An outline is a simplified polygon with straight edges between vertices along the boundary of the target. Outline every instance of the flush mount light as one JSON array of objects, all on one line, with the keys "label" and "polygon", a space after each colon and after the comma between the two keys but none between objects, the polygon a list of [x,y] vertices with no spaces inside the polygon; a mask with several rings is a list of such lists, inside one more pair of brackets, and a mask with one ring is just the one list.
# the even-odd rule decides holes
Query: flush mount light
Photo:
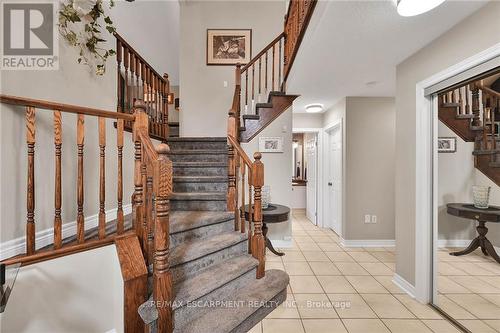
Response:
[{"label": "flush mount light", "polygon": [[410,16],[415,16],[424,13],[433,9],[443,3],[446,0],[397,0],[397,10],[399,15],[407,17]]},{"label": "flush mount light", "polygon": [[323,111],[323,105],[321,104],[310,104],[305,107],[307,113],[318,113]]}]

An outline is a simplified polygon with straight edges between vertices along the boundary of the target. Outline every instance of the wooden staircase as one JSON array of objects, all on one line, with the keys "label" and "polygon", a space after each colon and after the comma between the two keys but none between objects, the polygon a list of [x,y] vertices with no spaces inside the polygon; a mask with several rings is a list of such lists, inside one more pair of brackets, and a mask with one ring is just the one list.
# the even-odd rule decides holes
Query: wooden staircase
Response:
[{"label": "wooden staircase", "polygon": [[484,80],[479,80],[445,92],[439,95],[439,101],[438,118],[461,138],[467,142],[474,142],[474,149],[473,153],[476,168],[498,185],[500,186],[500,148],[498,144],[500,140],[500,92],[490,88],[486,85]]}]

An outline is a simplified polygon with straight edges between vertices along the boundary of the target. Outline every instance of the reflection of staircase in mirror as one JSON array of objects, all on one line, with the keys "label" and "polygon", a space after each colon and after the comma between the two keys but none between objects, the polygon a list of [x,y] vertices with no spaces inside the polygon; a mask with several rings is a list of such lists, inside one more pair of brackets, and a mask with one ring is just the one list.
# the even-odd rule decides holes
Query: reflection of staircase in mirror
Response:
[{"label": "reflection of staircase in mirror", "polygon": [[21,264],[19,263],[8,265],[3,264],[5,263],[0,263],[0,313],[4,312],[8,302],[8,300],[13,289]]}]

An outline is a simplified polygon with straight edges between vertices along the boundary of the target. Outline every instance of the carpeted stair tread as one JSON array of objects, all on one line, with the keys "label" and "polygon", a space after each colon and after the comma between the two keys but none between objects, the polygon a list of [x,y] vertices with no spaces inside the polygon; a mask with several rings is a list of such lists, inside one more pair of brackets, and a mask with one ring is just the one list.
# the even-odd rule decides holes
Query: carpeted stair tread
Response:
[{"label": "carpeted stair tread", "polygon": [[228,221],[234,219],[234,212],[224,211],[172,211],[169,218],[170,230],[170,235],[198,228],[215,224],[222,222]]},{"label": "carpeted stair tread", "polygon": [[[199,299],[217,289],[235,280],[246,273],[252,270],[258,266],[258,260],[254,259],[251,255],[247,254],[223,261],[208,268],[200,272],[196,276],[177,282],[174,287],[175,293],[175,299],[172,306],[173,310],[179,308]],[[149,324],[158,318],[158,313],[154,305],[152,295],[149,299],[139,307],[139,313],[146,324]]]},{"label": "carpeted stair tread", "polygon": [[[237,331],[241,331],[238,327],[248,318],[252,316],[255,312],[264,306],[266,302],[273,300],[276,296],[285,290],[289,282],[289,278],[287,274],[280,270],[270,270],[266,272],[265,277],[254,281],[250,284],[240,289],[238,293],[234,295],[229,295],[222,301],[227,301],[240,306],[212,307],[205,307],[199,308],[197,316],[188,322],[180,323],[176,323],[174,330],[177,333],[201,333],[212,332],[223,333]],[[275,307],[279,304],[267,304],[271,307]],[[254,306],[257,304],[261,306]]]},{"label": "carpeted stair tread", "polygon": [[177,201],[175,200],[198,201],[221,201],[226,200],[226,193],[218,192],[175,192],[171,194],[170,200]]},{"label": "carpeted stair tread", "polygon": [[227,155],[228,152],[227,149],[181,149],[177,150],[172,150],[168,153],[171,155],[196,155],[200,154],[205,155],[216,155],[220,154]]},{"label": "carpeted stair tread", "polygon": [[247,240],[247,235],[239,232],[228,232],[222,234],[210,237],[198,239],[186,242],[178,246],[171,249],[169,261],[171,268],[197,259],[222,250]]},{"label": "carpeted stair tread", "polygon": [[200,161],[176,161],[174,162],[173,163],[173,167],[222,167],[226,167],[228,166],[227,162],[214,162],[206,161],[208,162]]},{"label": "carpeted stair tread", "polygon": [[226,182],[228,181],[228,177],[222,176],[174,176],[173,182],[182,182],[203,183],[211,183]]},{"label": "carpeted stair tread", "polygon": [[227,137],[180,137],[178,138],[171,138],[167,139],[167,143],[170,142],[227,142]]}]

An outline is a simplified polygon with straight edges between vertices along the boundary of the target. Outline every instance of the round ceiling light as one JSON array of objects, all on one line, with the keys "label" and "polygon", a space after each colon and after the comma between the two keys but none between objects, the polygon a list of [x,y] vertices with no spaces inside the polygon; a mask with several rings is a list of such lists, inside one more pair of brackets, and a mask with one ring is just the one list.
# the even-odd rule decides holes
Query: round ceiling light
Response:
[{"label": "round ceiling light", "polygon": [[397,0],[397,10],[399,15],[407,17],[411,16],[415,16],[424,13],[433,9],[441,4],[446,0]]},{"label": "round ceiling light", "polygon": [[305,107],[307,113],[318,113],[323,111],[323,105],[321,104],[310,104]]}]

